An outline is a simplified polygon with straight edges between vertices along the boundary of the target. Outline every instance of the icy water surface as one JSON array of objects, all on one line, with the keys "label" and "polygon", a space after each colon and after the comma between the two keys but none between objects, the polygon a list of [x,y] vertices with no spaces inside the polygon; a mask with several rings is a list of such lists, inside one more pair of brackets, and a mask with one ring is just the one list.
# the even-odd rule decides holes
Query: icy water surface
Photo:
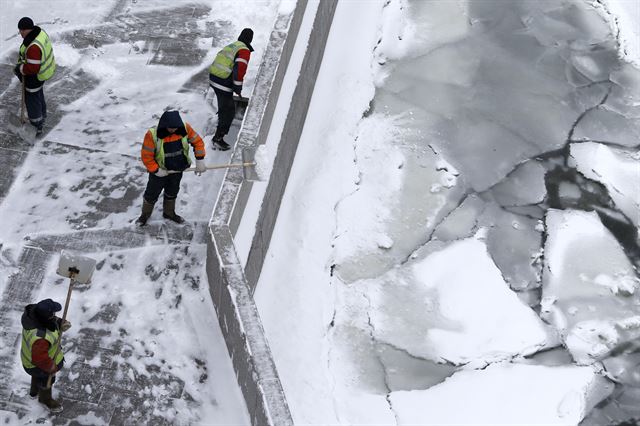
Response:
[{"label": "icy water surface", "polygon": [[[387,288],[412,286],[406,271],[419,260],[459,240],[479,235],[506,284],[544,321],[557,331],[562,345],[547,340],[544,350],[556,347],[554,357],[560,365],[591,364],[605,367],[602,374],[617,383],[614,391],[583,420],[584,424],[613,424],[640,419],[640,383],[636,370],[640,360],[637,345],[630,343],[640,336],[635,319],[640,315],[637,268],[640,264],[638,229],[640,214],[640,72],[618,58],[618,42],[605,18],[606,11],[583,2],[553,1],[516,1],[429,2],[408,0],[404,14],[413,29],[397,36],[411,38],[400,52],[392,52],[383,37],[376,50],[377,65],[384,75],[363,125],[373,117],[395,117],[402,131],[389,140],[389,158],[403,170],[402,183],[392,182],[396,190],[383,217],[385,238],[339,258],[334,271],[349,288],[343,294],[362,293],[369,301],[367,308],[350,299],[347,309],[368,311],[377,361],[385,370],[387,390],[427,388],[453,372],[450,359],[440,359],[436,367],[429,363],[431,347],[418,348],[422,331],[442,327],[438,303],[424,301],[443,296],[404,298]],[[391,323],[404,326],[380,332],[375,321],[377,309],[396,312]],[[360,192],[371,184],[370,170],[361,162]],[[422,363],[428,380],[416,380],[416,365]],[[388,344],[409,360],[389,356]],[[587,323],[594,327],[595,337],[584,331]],[[545,364],[544,357],[532,357],[531,362]],[[458,267],[463,268],[468,259],[460,258]]]}]

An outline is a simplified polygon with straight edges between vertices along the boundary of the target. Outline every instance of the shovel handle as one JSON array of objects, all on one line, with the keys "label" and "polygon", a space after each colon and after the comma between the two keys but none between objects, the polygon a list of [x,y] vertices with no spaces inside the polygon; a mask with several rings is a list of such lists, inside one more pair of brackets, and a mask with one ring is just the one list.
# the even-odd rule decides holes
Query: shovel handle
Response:
[{"label": "shovel handle", "polygon": [[25,94],[26,90],[25,85],[25,81],[26,77],[24,75],[21,82],[21,104],[20,119],[22,124],[26,123],[27,120],[25,116],[25,102],[26,104],[25,98]]},{"label": "shovel handle", "polygon": [[[257,164],[254,162],[245,162],[243,163],[234,163],[223,165],[207,165],[206,168],[207,170],[216,169],[221,169],[235,167],[249,167],[254,166]],[[196,171],[196,167],[191,167],[181,171],[184,172],[192,172]],[[168,171],[169,174],[180,173],[182,172],[176,171],[170,170],[172,171]]]},{"label": "shovel handle", "polygon": [[[75,274],[71,272],[70,277],[70,281],[66,300],[62,318],[61,325],[65,322],[67,314],[73,286],[75,282]],[[57,356],[61,349],[61,339],[63,331],[60,328],[58,336],[58,345],[52,359],[55,365],[55,359]],[[47,388],[51,388],[52,384],[52,380],[55,374],[56,373],[50,373],[47,382]]]}]

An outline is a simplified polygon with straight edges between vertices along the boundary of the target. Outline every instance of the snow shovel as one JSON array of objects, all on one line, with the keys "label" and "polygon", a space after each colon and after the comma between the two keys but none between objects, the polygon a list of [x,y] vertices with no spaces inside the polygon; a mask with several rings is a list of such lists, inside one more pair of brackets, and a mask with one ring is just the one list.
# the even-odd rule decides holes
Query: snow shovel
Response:
[{"label": "snow shovel", "polygon": [[[257,168],[258,164],[256,162],[255,158],[256,148],[242,148],[242,163],[233,163],[222,165],[206,165],[207,170],[216,169],[225,169],[235,167],[243,167],[243,175],[245,180],[250,181],[261,181],[265,180],[261,172]],[[196,167],[191,167],[184,170],[183,172],[192,172],[196,171]],[[178,171],[169,170],[168,174],[179,173]]]},{"label": "snow shovel", "polygon": [[[87,284],[91,282],[91,277],[95,269],[96,264],[96,260],[86,257],[72,254],[63,250],[60,257],[57,274],[70,279],[68,291],[63,313],[61,324],[65,323],[73,287],[75,283]],[[61,348],[61,339],[63,331],[60,330],[58,338],[59,343],[55,352],[52,358],[54,362]],[[53,377],[56,373],[51,373],[48,378],[47,384],[47,388],[51,388]]]},{"label": "snow shovel", "polygon": [[235,114],[234,119],[242,121],[244,117],[249,102],[249,98],[244,97],[233,94],[233,99],[235,107]]}]

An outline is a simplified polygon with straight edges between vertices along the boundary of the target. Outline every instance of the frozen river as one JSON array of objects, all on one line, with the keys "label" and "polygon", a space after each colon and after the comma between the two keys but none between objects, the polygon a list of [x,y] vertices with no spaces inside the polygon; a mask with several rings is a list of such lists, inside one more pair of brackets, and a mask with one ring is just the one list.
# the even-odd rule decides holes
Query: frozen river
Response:
[{"label": "frozen river", "polygon": [[[393,1],[371,2],[338,6],[321,73],[257,297],[295,420],[303,422],[456,424],[477,423],[611,424],[640,417],[635,339],[640,336],[639,253],[637,233],[640,220],[640,71],[620,58],[620,44],[606,6],[578,1],[468,1],[450,2]],[[372,24],[370,29],[360,29],[341,47],[353,19]],[[286,332],[275,329],[284,321],[289,325]]]}]

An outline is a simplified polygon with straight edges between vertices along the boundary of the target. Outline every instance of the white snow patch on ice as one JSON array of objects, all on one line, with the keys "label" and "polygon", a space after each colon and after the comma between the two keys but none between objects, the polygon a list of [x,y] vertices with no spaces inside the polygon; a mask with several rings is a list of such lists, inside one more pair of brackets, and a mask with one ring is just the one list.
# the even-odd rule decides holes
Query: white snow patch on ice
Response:
[{"label": "white snow patch on ice", "polygon": [[[374,114],[361,122],[358,129],[356,149],[356,165],[360,172],[357,191],[340,202],[337,207],[338,221],[335,256],[336,263],[344,263],[354,256],[361,257],[364,252],[377,250],[377,236],[386,233],[386,222],[392,214],[394,207],[398,202],[399,191],[403,182],[404,171],[396,165],[403,163],[403,154],[387,142],[392,138],[398,138],[401,132],[398,118],[379,114]],[[343,141],[346,143],[354,141]]]},{"label": "white snow patch on ice", "polygon": [[[560,333],[573,357],[580,364],[589,364],[605,355],[619,343],[640,336],[640,329],[630,327],[638,316],[637,306],[640,301],[638,290],[640,283],[632,266],[618,242],[602,224],[595,212],[549,210],[546,217],[547,237],[545,248],[545,267],[543,271],[543,291],[541,305],[541,313]],[[627,328],[618,326],[621,322],[627,324]]]},{"label": "white snow patch on ice", "polygon": [[589,367],[554,367],[514,364],[497,364],[480,371],[462,371],[455,374],[443,383],[426,390],[394,392],[390,394],[390,400],[398,420],[398,425],[510,425],[578,425],[593,406],[612,392],[613,386],[605,379],[599,376]]},{"label": "white snow patch on ice", "polygon": [[416,356],[459,364],[471,362],[491,362],[522,354],[532,353],[549,343],[548,335],[543,324],[534,312],[522,303],[505,282],[498,269],[491,259],[483,242],[473,238],[452,243],[443,249],[418,260],[410,261],[407,266],[394,269],[379,279],[363,281],[359,285],[368,287],[372,306],[371,318],[376,337]]},{"label": "white snow patch on ice", "polygon": [[[620,48],[619,53],[620,57],[640,68],[640,2],[637,0],[599,0],[604,6],[613,16],[605,14],[605,18],[609,20],[614,33],[619,31],[619,36]],[[600,8],[597,9],[602,12]]]}]

